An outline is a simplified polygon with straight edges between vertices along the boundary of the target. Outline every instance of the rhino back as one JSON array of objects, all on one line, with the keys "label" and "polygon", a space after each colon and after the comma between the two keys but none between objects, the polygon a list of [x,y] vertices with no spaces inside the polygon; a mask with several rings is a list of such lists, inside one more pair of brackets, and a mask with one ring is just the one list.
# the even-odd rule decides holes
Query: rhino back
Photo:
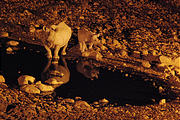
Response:
[{"label": "rhino back", "polygon": [[55,39],[54,44],[57,45],[62,45],[63,46],[68,43],[69,39],[71,38],[72,32],[71,28],[65,24],[63,24],[60,26],[58,25],[56,32],[54,38],[55,36]]},{"label": "rhino back", "polygon": [[85,41],[86,42],[91,41],[91,39],[92,33],[84,29],[79,29],[78,32],[78,38],[79,42],[81,42]]}]

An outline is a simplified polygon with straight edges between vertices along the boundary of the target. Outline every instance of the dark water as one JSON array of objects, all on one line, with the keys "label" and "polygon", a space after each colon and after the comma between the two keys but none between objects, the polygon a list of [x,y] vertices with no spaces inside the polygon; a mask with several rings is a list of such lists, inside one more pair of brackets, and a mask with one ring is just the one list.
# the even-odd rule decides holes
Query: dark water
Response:
[{"label": "dark water", "polygon": [[[85,77],[80,73],[76,70],[76,61],[70,61],[66,60],[68,67],[70,71],[70,80],[68,83],[56,88],[55,92],[56,96],[54,97],[61,96],[59,97],[71,98],[78,97],[76,96],[82,97],[83,100],[87,100],[89,103],[105,98],[111,102],[109,103],[117,103],[120,105],[128,104],[137,105],[154,104],[153,100],[158,101],[163,98],[169,96],[164,96],[160,95],[157,88],[153,87],[152,82],[145,81],[141,76],[136,75],[128,76],[126,78],[126,74],[131,74],[129,73],[121,73],[120,70],[112,71],[105,68],[99,68],[99,78],[92,81],[88,78]],[[17,78],[21,75],[25,75],[25,74],[34,76],[37,80],[41,80],[41,73],[45,67],[48,61],[45,55],[45,51],[42,47],[38,46],[32,46],[28,48],[28,45],[22,45],[27,47],[26,49],[17,51],[13,54],[6,54],[5,49],[1,49],[1,69],[0,71],[6,79],[6,83],[13,87],[18,87]],[[40,50],[42,52],[36,52]]]}]

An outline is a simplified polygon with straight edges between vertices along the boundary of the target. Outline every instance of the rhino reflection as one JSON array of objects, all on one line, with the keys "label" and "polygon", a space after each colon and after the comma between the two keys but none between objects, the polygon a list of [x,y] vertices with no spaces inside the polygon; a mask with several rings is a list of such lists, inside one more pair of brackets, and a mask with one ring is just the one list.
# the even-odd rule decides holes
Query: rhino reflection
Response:
[{"label": "rhino reflection", "polygon": [[61,62],[53,61],[50,59],[49,58],[48,63],[45,68],[41,75],[42,81],[43,81],[48,84],[53,85],[56,87],[61,86],[59,85],[65,84],[69,81],[70,77],[70,72],[67,65],[65,58],[61,57]]},{"label": "rhino reflection", "polygon": [[82,61],[84,60],[80,61],[81,62],[77,63],[76,67],[77,71],[84,75],[85,77],[90,79],[93,80],[96,78],[97,80],[99,73],[99,71],[91,62],[87,61]]}]

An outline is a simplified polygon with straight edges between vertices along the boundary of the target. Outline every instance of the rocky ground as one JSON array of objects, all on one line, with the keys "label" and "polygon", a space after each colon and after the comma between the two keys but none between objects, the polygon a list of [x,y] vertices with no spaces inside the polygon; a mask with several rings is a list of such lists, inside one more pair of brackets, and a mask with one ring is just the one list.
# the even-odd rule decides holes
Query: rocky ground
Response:
[{"label": "rocky ground", "polygon": [[[123,69],[123,71],[128,71],[130,70],[143,76],[145,74],[151,77],[160,79],[161,80],[153,79],[152,81],[159,85],[161,81],[167,84],[165,85],[158,86],[159,92],[165,89],[165,94],[172,96],[168,93],[173,93],[173,98],[169,100],[162,99],[152,104],[139,106],[126,104],[122,106],[118,106],[113,104],[108,104],[109,100],[103,99],[91,104],[77,96],[78,97],[72,98],[55,97],[52,95],[36,95],[23,92],[18,88],[12,88],[4,83],[3,76],[0,76],[1,81],[0,86],[0,118],[3,119],[162,119],[175,120],[179,119],[180,113],[179,101],[180,91],[180,63],[179,65],[180,57],[180,22],[179,10],[180,4],[178,0],[167,0],[163,1],[143,0],[136,1],[132,0],[112,1],[105,0],[96,2],[92,0],[85,2],[76,0],[72,2],[72,1],[47,0],[35,1],[7,0],[2,0],[0,3],[1,10],[0,19],[0,28],[1,36],[10,38],[16,41],[23,41],[32,44],[42,45],[42,41],[47,39],[47,34],[42,30],[44,26],[49,26],[53,24],[57,24],[62,21],[69,25],[73,30],[73,34],[68,46],[67,59],[82,59],[82,57],[78,50],[77,33],[77,28],[83,26],[84,26],[91,31],[100,33],[100,42],[103,46],[94,46],[95,55],[86,56],[90,59],[94,59],[98,60],[94,64],[101,67],[109,67],[109,69]],[[15,48],[12,43],[6,43],[5,47],[7,52],[12,52]],[[0,47],[4,49],[4,44],[1,40]]]}]

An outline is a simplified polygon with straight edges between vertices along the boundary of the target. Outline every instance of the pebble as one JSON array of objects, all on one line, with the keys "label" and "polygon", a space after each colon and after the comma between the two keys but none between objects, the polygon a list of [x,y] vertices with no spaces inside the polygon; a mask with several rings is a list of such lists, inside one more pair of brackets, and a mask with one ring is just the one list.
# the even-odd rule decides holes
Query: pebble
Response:
[{"label": "pebble", "polygon": [[128,56],[128,52],[125,50],[121,50],[120,53],[120,55],[124,57],[127,56]]},{"label": "pebble", "polygon": [[33,76],[25,75],[23,75],[18,78],[18,82],[20,86],[29,84],[29,82],[34,83],[35,79]]},{"label": "pebble", "polygon": [[151,66],[152,65],[148,62],[150,61],[142,61],[142,66],[146,68],[150,68]]},{"label": "pebble", "polygon": [[148,55],[148,50],[143,50],[142,53],[142,55],[146,55],[144,56]]},{"label": "pebble", "polygon": [[9,36],[8,32],[1,32],[0,35],[0,37],[9,37]]},{"label": "pebble", "polygon": [[163,55],[159,57],[161,63],[165,64],[166,65],[172,65],[172,59],[166,56]]},{"label": "pebble", "polygon": [[5,50],[8,52],[13,52],[13,49],[10,47],[9,47]]},{"label": "pebble", "polygon": [[75,105],[73,106],[77,109],[90,109],[91,107],[87,102],[83,101],[76,101]]},{"label": "pebble", "polygon": [[43,92],[47,92],[54,91],[54,88],[52,86],[43,84],[42,85],[41,81],[37,81],[39,82],[36,82],[36,86]]},{"label": "pebble", "polygon": [[36,30],[34,26],[30,26],[29,31],[32,33],[34,33]]},{"label": "pebble", "polygon": [[164,90],[160,85],[159,89],[159,93],[162,93]]},{"label": "pebble", "polygon": [[25,85],[20,88],[22,91],[29,93],[36,94],[40,94],[40,90],[37,88],[32,84],[30,85]]},{"label": "pebble", "polygon": [[180,57],[179,57],[174,60],[173,61],[173,65],[179,68],[180,68]]},{"label": "pebble", "polygon": [[158,55],[158,51],[156,50],[152,50],[151,52],[153,56],[157,56]]},{"label": "pebble", "polygon": [[99,100],[99,103],[106,103],[106,104],[110,102],[108,100],[104,98],[105,99]]},{"label": "pebble", "polygon": [[8,41],[6,44],[9,46],[18,46],[19,44],[19,42],[15,41]]},{"label": "pebble", "polygon": [[175,68],[175,74],[180,76],[180,68]]},{"label": "pebble", "polygon": [[136,58],[140,58],[140,52],[138,51],[133,51],[132,55],[131,56]]},{"label": "pebble", "polygon": [[76,102],[72,99],[68,98],[63,100],[67,103],[74,104]]},{"label": "pebble", "polygon": [[159,105],[164,105],[166,103],[166,99],[162,99],[159,101]]},{"label": "pebble", "polygon": [[0,83],[4,83],[5,81],[5,79],[3,75],[0,75]]},{"label": "pebble", "polygon": [[54,78],[50,78],[46,81],[44,82],[47,83],[51,85],[59,85],[64,83],[62,81],[58,81]]}]

